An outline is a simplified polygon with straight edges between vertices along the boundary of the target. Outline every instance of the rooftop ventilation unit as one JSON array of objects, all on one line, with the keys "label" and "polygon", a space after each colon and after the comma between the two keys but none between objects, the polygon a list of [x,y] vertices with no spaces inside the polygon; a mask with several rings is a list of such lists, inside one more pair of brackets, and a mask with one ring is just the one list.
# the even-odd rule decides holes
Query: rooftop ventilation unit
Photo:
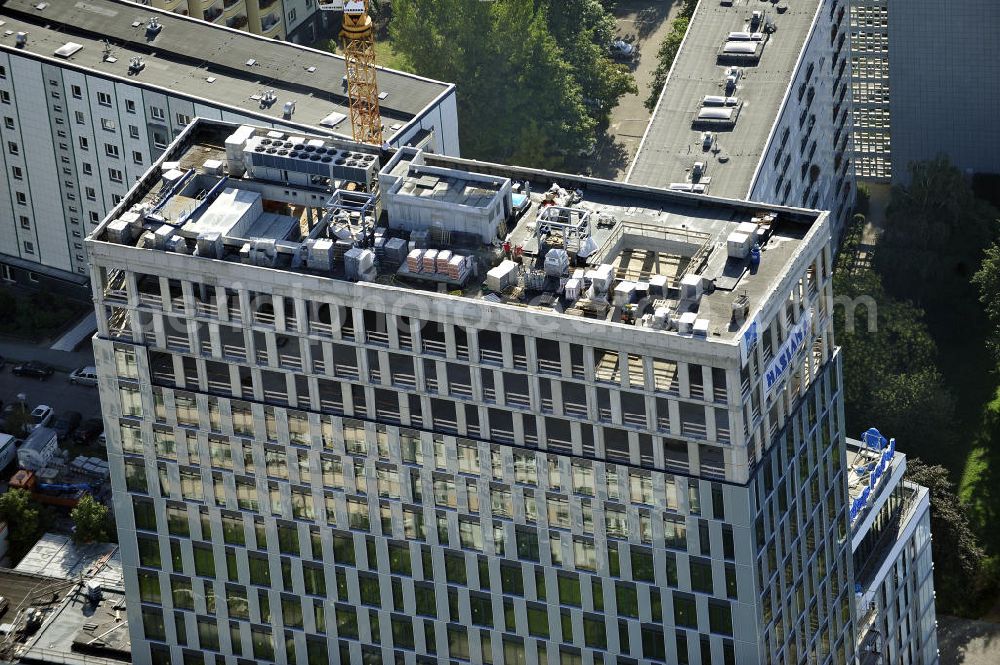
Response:
[{"label": "rooftop ventilation unit", "polygon": [[146,28],[146,33],[147,39],[154,39],[162,30],[162,26],[157,17],[153,16],[148,21]]},{"label": "rooftop ventilation unit", "polygon": [[63,58],[69,58],[83,48],[83,46],[74,42],[68,42],[54,51],[54,55]]},{"label": "rooftop ventilation unit", "polygon": [[767,37],[766,33],[756,33],[734,32],[729,34],[727,39],[720,48],[717,57],[720,62],[733,61],[744,64],[755,65],[760,59]]},{"label": "rooftop ventilation unit", "polygon": [[737,296],[732,302],[732,322],[739,326],[745,322],[749,314],[750,300],[748,296],[744,293]]},{"label": "rooftop ventilation unit", "polygon": [[261,92],[259,103],[261,109],[270,108],[278,100],[275,90],[271,89]]},{"label": "rooftop ventilation unit", "polygon": [[738,97],[731,97],[712,95],[708,95],[703,98],[702,105],[708,107],[735,107],[740,105],[740,101]]},{"label": "rooftop ventilation unit", "polygon": [[145,65],[141,57],[137,56],[132,56],[129,61],[129,65],[128,69],[129,73],[134,75],[137,74],[144,69]]},{"label": "rooftop ventilation unit", "polygon": [[204,232],[197,235],[196,246],[196,254],[201,257],[217,259],[222,258],[223,250],[223,238],[221,233],[217,232]]},{"label": "rooftop ventilation unit", "polygon": [[[302,137],[272,138],[255,136],[248,139],[243,150],[243,161],[246,168],[257,178],[278,181],[292,180],[305,185],[311,184],[314,176],[345,182],[357,182],[369,187],[378,169],[377,156],[372,153],[357,151],[342,151],[321,141],[307,141]],[[292,178],[292,173],[299,177]]]},{"label": "rooftop ventilation unit", "polygon": [[730,32],[728,35],[728,41],[763,41],[766,37],[763,32]]},{"label": "rooftop ventilation unit", "polygon": [[291,118],[295,110],[295,101],[287,101],[283,106],[283,117],[286,119]]},{"label": "rooftop ventilation unit", "polygon": [[17,48],[24,48],[26,45],[28,36],[26,32],[20,31],[15,34],[15,44]]}]

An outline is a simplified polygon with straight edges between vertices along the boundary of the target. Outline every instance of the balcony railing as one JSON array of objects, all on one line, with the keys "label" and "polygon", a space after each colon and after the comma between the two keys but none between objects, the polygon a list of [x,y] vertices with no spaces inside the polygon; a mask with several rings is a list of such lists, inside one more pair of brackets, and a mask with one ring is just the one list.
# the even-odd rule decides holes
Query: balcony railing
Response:
[{"label": "balcony railing", "polygon": [[261,19],[261,29],[263,33],[269,32],[280,24],[280,19],[274,13],[269,14]]}]

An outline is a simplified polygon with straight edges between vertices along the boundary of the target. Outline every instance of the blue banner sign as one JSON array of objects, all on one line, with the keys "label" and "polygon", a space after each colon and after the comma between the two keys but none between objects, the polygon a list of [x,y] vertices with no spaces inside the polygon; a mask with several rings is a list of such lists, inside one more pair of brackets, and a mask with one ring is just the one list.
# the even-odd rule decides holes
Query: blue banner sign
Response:
[{"label": "blue banner sign", "polygon": [[790,329],[786,339],[766,369],[764,376],[766,390],[768,397],[791,366],[797,354],[806,345],[812,313],[808,309],[798,323]]}]

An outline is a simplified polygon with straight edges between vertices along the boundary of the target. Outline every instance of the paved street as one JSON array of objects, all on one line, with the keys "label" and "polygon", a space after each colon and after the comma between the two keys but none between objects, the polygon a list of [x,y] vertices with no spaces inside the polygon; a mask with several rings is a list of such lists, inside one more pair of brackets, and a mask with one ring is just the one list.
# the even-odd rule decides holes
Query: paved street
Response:
[{"label": "paved street", "polygon": [[[69,383],[68,372],[75,368],[93,364],[93,354],[89,344],[84,344],[78,352],[53,352],[45,346],[35,346],[25,343],[0,340],[0,353],[7,361],[6,365],[0,372],[0,398],[5,404],[15,400],[18,393],[26,393],[29,405],[46,404],[54,408],[57,413],[67,410],[79,411],[84,418],[101,416],[97,387],[77,386]],[[14,376],[10,369],[20,360],[39,360],[57,367],[56,372],[46,380]]]},{"label": "paved street", "polygon": [[[608,131],[598,145],[598,151],[591,163],[594,176],[616,179],[623,178],[643,136],[651,115],[643,105],[649,94],[649,84],[657,64],[657,52],[660,44],[670,29],[670,23],[675,17],[680,8],[680,0],[622,0],[616,4],[614,12],[620,35],[632,34],[638,37],[634,43],[639,45],[641,56],[633,71],[638,89],[638,95],[626,95],[612,111]],[[637,32],[635,20],[640,11],[649,8],[656,10],[656,17],[652,29],[641,35]]]},{"label": "paved street", "polygon": [[1000,624],[962,619],[938,614],[938,637],[941,665],[995,665],[1000,662]]}]

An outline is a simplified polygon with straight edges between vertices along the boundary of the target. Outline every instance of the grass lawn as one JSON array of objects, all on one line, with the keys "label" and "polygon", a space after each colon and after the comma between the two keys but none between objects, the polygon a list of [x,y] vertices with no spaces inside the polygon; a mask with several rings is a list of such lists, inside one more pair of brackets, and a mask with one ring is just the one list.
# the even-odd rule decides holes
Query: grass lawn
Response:
[{"label": "grass lawn", "polygon": [[83,316],[91,307],[84,303],[59,297],[48,291],[29,291],[5,286],[0,288],[0,334],[28,340],[36,340],[48,339]]},{"label": "grass lawn", "polygon": [[978,422],[979,432],[973,442],[974,446],[966,459],[959,486],[959,496],[966,507],[971,521],[989,552],[994,553],[1000,552],[1000,531],[995,526],[1000,515],[1000,390],[997,390],[992,399],[983,409],[982,416]]}]

